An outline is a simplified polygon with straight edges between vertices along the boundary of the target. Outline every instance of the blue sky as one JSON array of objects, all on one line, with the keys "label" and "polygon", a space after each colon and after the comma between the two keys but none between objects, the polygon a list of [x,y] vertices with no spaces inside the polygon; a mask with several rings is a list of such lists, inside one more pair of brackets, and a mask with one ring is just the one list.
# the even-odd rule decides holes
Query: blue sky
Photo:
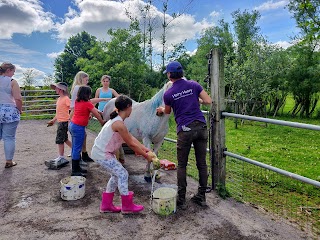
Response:
[{"label": "blue sky", "polygon": [[[39,80],[47,75],[53,74],[53,65],[55,57],[62,52],[68,38],[84,30],[102,40],[109,40],[106,33],[109,28],[128,27],[129,21],[125,14],[125,9],[129,10],[132,14],[139,18],[138,6],[144,3],[141,0],[37,0],[0,0],[0,62],[11,62],[17,66],[15,78],[20,82],[23,72],[29,69],[33,69]],[[270,43],[286,47],[290,46],[291,38],[298,32],[291,14],[286,8],[287,0],[168,0],[168,13],[183,13],[179,18],[173,21],[168,31],[168,41],[169,46],[187,39],[187,50],[193,53],[196,49],[196,40],[205,28],[216,25],[219,19],[223,19],[228,22],[232,22],[231,13],[236,10],[259,10],[261,17],[258,23],[262,33]],[[152,13],[161,20],[162,4],[164,0],[153,0]],[[154,34],[154,49],[160,49],[160,30]],[[166,16],[169,21],[172,16]]]}]

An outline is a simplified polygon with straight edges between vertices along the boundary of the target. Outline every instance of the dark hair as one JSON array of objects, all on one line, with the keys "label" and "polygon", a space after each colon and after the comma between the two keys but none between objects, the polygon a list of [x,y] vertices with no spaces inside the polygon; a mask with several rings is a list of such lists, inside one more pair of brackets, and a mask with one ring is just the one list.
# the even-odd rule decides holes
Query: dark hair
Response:
[{"label": "dark hair", "polygon": [[110,113],[110,119],[112,119],[118,116],[118,111],[123,111],[132,106],[132,101],[128,96],[124,95],[120,95],[116,98],[115,103],[116,110]]},{"label": "dark hair", "polygon": [[179,79],[183,77],[184,76],[183,71],[181,72],[170,72],[170,78],[175,79]]},{"label": "dark hair", "polygon": [[76,101],[78,102],[82,100],[85,101],[89,101],[91,96],[92,91],[90,87],[88,86],[80,86],[79,91],[78,89],[77,97]]}]

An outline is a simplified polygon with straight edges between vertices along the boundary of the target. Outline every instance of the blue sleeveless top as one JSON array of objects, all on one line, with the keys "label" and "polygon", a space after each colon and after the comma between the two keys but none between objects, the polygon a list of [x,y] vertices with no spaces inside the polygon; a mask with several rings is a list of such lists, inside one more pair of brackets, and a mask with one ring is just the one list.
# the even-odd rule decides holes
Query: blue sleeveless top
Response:
[{"label": "blue sleeveless top", "polygon": [[[99,98],[112,98],[112,90],[109,88],[107,92],[105,92],[104,93],[103,88],[100,88]],[[99,102],[98,109],[98,110],[102,112],[105,106],[108,101],[101,101],[103,102]]]}]

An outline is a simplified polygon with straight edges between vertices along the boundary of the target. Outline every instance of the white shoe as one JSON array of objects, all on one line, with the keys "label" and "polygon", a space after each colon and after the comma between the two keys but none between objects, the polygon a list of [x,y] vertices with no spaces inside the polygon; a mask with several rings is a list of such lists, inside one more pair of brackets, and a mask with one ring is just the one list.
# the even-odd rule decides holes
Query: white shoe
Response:
[{"label": "white shoe", "polygon": [[47,160],[46,159],[45,164],[49,169],[53,169],[55,170],[59,169],[63,167],[69,163],[70,162],[63,157],[59,157],[53,160]]}]

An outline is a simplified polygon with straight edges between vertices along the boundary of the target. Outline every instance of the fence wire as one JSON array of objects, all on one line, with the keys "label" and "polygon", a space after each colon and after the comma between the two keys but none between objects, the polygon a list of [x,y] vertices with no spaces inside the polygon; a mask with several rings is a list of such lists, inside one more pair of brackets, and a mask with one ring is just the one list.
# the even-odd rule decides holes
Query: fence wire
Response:
[{"label": "fence wire", "polygon": [[[298,226],[303,230],[314,235],[314,239],[318,239],[320,235],[320,189],[309,184],[298,181],[266,169],[229,157],[227,157],[226,166],[226,187],[228,196],[258,209],[266,214],[270,215],[275,219],[287,219],[288,223]],[[173,162],[177,165],[176,142],[165,140],[158,154],[159,159],[166,159]],[[189,161],[187,167],[187,174],[198,181],[199,178],[194,155],[194,151],[192,148],[189,155]],[[175,125],[174,121],[169,121],[171,131],[166,136],[174,141],[176,137],[175,129]],[[102,128],[96,120],[92,119],[89,124],[89,128],[97,132]],[[211,166],[209,153],[207,157],[208,170],[210,171]],[[212,181],[212,174],[210,172],[208,180],[209,185]]]},{"label": "fence wire", "polygon": [[290,222],[298,225],[307,232],[313,233],[315,238],[320,235],[320,189],[316,187],[276,173],[242,161],[227,156],[227,171],[226,184],[227,190],[231,196],[237,200],[251,205],[266,212],[276,218],[285,218]]}]

